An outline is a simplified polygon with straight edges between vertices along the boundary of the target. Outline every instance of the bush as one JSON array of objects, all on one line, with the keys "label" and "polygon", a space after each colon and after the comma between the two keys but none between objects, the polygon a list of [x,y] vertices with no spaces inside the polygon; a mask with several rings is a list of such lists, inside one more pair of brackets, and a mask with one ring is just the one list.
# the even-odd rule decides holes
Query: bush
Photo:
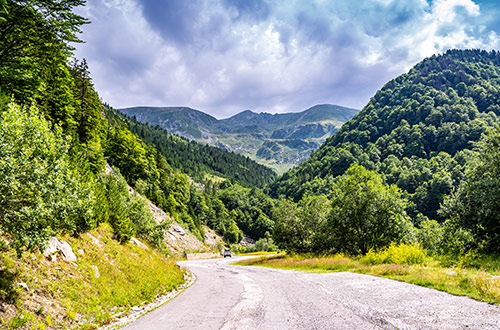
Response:
[{"label": "bush", "polygon": [[75,233],[90,229],[94,225],[91,213],[94,200],[92,190],[75,169],[68,155],[68,143],[62,136],[62,130],[57,126],[53,127],[40,113],[36,107],[24,108],[12,103],[1,113],[0,122],[0,229],[11,236],[12,244],[20,255],[24,248],[31,249],[43,248],[50,236],[62,231]]},{"label": "bush", "polygon": [[129,195],[126,183],[119,173],[117,169],[114,169],[114,173],[110,173],[106,178],[107,194],[109,206],[109,222],[113,229],[115,236],[119,242],[124,243],[128,242],[130,238],[135,234],[135,227],[134,225],[128,216],[127,212],[127,208],[129,201]]},{"label": "bush", "polygon": [[446,242],[449,248],[459,253],[471,248],[490,253],[500,253],[500,228],[499,224],[500,212],[500,206],[498,202],[500,197],[500,128],[497,127],[489,131],[482,139],[478,145],[477,153],[474,159],[468,163],[465,177],[453,194],[445,199],[440,211],[442,215],[447,218],[448,226],[452,235],[460,235],[460,246],[454,245],[452,240]]},{"label": "bush", "polygon": [[423,249],[424,248],[429,253],[434,255],[438,254],[441,250],[444,233],[444,227],[434,220],[425,220],[421,222],[420,227],[417,231],[417,240]]},{"label": "bush", "polygon": [[139,237],[144,238],[152,247],[160,248],[164,239],[164,229],[171,224],[166,221],[160,224],[157,224],[152,213],[147,204],[147,202],[136,194],[135,194],[130,197],[130,201],[127,210],[128,216],[135,226],[135,231]]},{"label": "bush", "polygon": [[289,200],[282,200],[274,210],[274,217],[276,221],[273,235],[276,242],[279,247],[290,252],[299,253],[319,253],[324,252],[329,249],[326,217],[330,209],[328,199],[324,196],[313,196],[304,198],[297,204]]},{"label": "bush", "polygon": [[397,245],[393,243],[389,246],[377,252],[371,249],[362,259],[363,262],[373,265],[378,264],[394,264],[405,265],[422,264],[425,260],[427,256],[426,251],[422,249],[419,245],[413,245],[403,244]]},{"label": "bush", "polygon": [[267,238],[262,238],[256,241],[255,245],[250,246],[242,251],[246,253],[259,252],[264,252],[262,251],[269,252],[273,252],[278,250],[278,248],[274,243],[272,238],[270,237],[265,237]]}]

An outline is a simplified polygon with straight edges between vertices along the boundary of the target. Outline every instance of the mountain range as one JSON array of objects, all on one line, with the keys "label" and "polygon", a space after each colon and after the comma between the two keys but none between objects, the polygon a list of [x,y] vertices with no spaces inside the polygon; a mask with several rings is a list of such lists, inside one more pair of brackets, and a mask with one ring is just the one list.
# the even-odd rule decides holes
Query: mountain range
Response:
[{"label": "mountain range", "polygon": [[185,107],[148,107],[144,106],[119,109],[122,113],[135,118],[139,121],[153,126],[157,125],[171,133],[199,142],[215,146],[247,156],[274,169],[280,173],[297,165],[308,158],[312,151],[316,149],[329,137],[358,112],[358,110],[330,104],[320,104],[301,112],[272,114],[268,113],[257,113],[247,110],[241,112],[231,117],[220,120],[201,111]]}]

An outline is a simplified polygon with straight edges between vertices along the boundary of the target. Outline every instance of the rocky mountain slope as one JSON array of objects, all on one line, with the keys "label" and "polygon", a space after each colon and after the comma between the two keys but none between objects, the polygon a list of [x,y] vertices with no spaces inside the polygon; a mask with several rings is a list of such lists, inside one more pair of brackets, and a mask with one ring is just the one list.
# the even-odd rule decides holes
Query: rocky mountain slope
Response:
[{"label": "rocky mountain slope", "polygon": [[135,118],[141,122],[146,122],[152,125],[158,125],[169,132],[198,142],[205,143],[248,156],[260,163],[270,166],[280,173],[297,165],[305,159],[348,120],[356,114],[359,110],[334,105],[324,104],[315,106],[302,112],[277,114],[257,113],[247,110],[225,119],[219,120],[200,111],[184,107],[138,107],[119,109],[122,113]]}]

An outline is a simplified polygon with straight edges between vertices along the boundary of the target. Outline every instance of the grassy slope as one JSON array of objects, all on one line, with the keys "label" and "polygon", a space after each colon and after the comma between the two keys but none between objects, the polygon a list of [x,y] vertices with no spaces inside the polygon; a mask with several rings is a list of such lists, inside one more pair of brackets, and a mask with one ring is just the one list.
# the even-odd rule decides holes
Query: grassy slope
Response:
[{"label": "grassy slope", "polygon": [[[133,306],[140,305],[151,301],[157,296],[171,291],[184,282],[182,271],[175,265],[174,261],[163,257],[151,249],[146,250],[130,243],[122,245],[112,238],[111,228],[107,225],[102,226],[77,238],[63,237],[71,246],[78,258],[76,262],[67,262],[60,260],[52,262],[40,253],[26,253],[19,259],[13,251],[5,251],[0,256],[1,281],[0,290],[0,328],[15,328],[42,329],[55,327],[64,328],[82,328],[91,329],[110,322],[117,316],[126,312]],[[16,284],[22,282],[27,284],[28,290]],[[95,266],[100,274],[96,277]]]},{"label": "grassy slope", "polygon": [[347,271],[380,276],[435,289],[457,295],[462,295],[491,303],[500,304],[500,256],[467,256],[456,262],[452,263],[445,257],[432,258],[428,256],[420,263],[410,265],[394,262],[378,263],[367,257],[356,258],[340,255],[317,257],[302,255],[282,255],[246,260],[236,263],[240,265],[252,265],[276,268],[318,272],[336,272]]}]

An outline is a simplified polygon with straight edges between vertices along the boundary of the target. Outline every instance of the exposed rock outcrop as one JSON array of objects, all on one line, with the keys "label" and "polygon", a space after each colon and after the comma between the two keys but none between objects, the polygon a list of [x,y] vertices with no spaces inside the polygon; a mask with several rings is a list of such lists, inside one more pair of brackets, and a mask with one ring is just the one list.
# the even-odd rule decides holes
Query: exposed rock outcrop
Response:
[{"label": "exposed rock outcrop", "polygon": [[44,255],[48,256],[53,261],[57,261],[57,255],[60,254],[63,260],[70,262],[78,260],[71,247],[67,242],[59,240],[55,237],[50,237],[48,246],[44,249]]}]

